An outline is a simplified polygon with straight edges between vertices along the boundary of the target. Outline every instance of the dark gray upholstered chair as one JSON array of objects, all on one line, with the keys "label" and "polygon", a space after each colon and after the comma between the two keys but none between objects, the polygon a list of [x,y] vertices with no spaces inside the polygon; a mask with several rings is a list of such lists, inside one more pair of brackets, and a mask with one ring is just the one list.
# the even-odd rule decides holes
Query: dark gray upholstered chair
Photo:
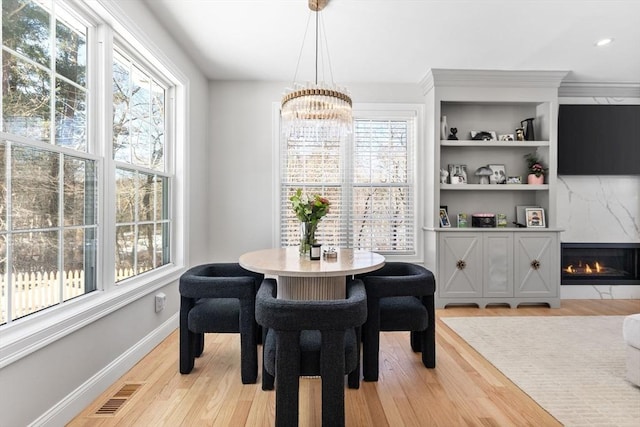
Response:
[{"label": "dark gray upholstered chair", "polygon": [[194,359],[202,354],[204,347],[204,334],[213,332],[222,333],[239,333],[241,338],[241,377],[244,384],[255,383],[257,379],[257,324],[255,320],[255,299],[258,287],[265,276],[246,270],[235,263],[214,263],[192,267],[180,277],[179,290],[181,296],[180,315],[180,373],[189,374],[194,366]]},{"label": "dark gray upholstered chair", "polygon": [[276,426],[297,426],[299,413],[299,376],[320,375],[322,383],[322,426],[344,426],[345,421],[344,398],[344,375],[349,375],[349,388],[359,388],[359,359],[360,327],[366,319],[367,309],[365,288],[361,280],[350,280],[347,284],[347,298],[338,300],[285,300],[276,298],[276,282],[272,279],[264,279],[256,299],[256,319],[267,331],[263,347],[263,390],[274,389],[274,376],[276,384]]},{"label": "dark gray upholstered chair", "polygon": [[426,368],[435,368],[435,314],[434,297],[436,286],[432,272],[416,264],[401,262],[387,262],[382,268],[356,277],[362,279],[365,284],[367,295],[368,318],[362,329],[363,376],[365,381],[377,381],[379,370],[379,331],[410,331],[412,349],[416,352],[422,352],[422,362]]}]

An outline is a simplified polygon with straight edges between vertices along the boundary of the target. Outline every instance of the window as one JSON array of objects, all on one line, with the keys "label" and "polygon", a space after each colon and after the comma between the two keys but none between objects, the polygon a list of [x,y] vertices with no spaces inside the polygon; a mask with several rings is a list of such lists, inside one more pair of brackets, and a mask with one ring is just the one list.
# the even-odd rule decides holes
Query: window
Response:
[{"label": "window", "polygon": [[315,237],[323,244],[372,250],[383,254],[411,256],[416,254],[416,183],[415,170],[418,109],[392,105],[354,110],[353,134],[344,140],[329,138],[320,126],[292,136],[281,136],[280,151],[281,170],[280,183],[280,238],[282,246],[299,245],[300,225],[292,211],[289,198],[300,187],[307,195],[320,194],[331,201],[330,211],[320,224]]},{"label": "window", "polygon": [[97,174],[97,159],[88,155],[86,106],[89,93],[86,85],[87,27],[62,8],[54,12],[50,2],[37,3],[25,0],[4,0],[2,20],[3,60],[2,137],[0,144],[0,269],[1,294],[0,325],[96,289]]},{"label": "window", "polygon": [[168,192],[170,176],[166,174],[165,155],[165,88],[140,64],[128,59],[120,50],[115,50],[113,56],[113,155],[116,165],[116,282],[169,263],[169,233]]},{"label": "window", "polygon": [[[96,16],[79,3],[60,0],[2,0],[2,43],[3,77],[0,140],[0,325],[7,325],[16,320],[97,290],[113,291],[116,282],[130,279],[127,284],[144,285],[143,273],[171,264],[170,234],[173,227],[171,187],[175,179],[171,160],[174,138],[166,131],[174,120],[167,101],[175,94],[177,80],[148,51],[134,48],[122,40],[130,39],[110,29],[101,32],[101,44],[97,40]],[[113,105],[98,101],[96,88],[108,82],[112,87]],[[95,131],[110,121],[112,125],[101,134]],[[91,115],[88,106],[96,106]]]}]

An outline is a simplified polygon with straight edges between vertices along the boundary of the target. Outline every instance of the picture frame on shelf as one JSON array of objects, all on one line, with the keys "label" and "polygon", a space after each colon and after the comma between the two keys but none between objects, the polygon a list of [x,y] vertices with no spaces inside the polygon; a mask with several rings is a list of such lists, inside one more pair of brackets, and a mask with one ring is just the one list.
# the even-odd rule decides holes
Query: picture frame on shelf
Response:
[{"label": "picture frame on shelf", "polygon": [[451,224],[447,213],[447,209],[441,208],[439,210],[439,214],[440,218],[439,219],[440,223],[440,227],[447,228],[451,227]]},{"label": "picture frame on shelf", "polygon": [[536,208],[540,209],[540,206],[534,205],[517,205],[516,208],[516,224],[521,227],[526,227],[526,209],[529,208]]},{"label": "picture frame on shelf", "polygon": [[514,141],[515,139],[515,138],[514,134],[502,134],[498,135],[498,140],[501,141]]},{"label": "picture frame on shelf", "polygon": [[471,140],[482,141],[496,141],[497,139],[497,135],[495,131],[478,131],[474,130],[470,131]]},{"label": "picture frame on shelf", "polygon": [[464,164],[448,164],[449,180],[449,184],[467,184],[467,166]]},{"label": "picture frame on shelf", "polygon": [[509,176],[506,183],[509,184],[522,184],[522,177],[520,176]]},{"label": "picture frame on shelf", "polygon": [[492,170],[493,174],[489,177],[490,179],[490,184],[506,184],[507,180],[506,168],[504,164],[489,164],[488,167]]},{"label": "picture frame on shelf", "polygon": [[534,208],[525,208],[526,216],[526,224],[527,228],[542,228],[546,227],[545,220],[544,209],[539,207]]},{"label": "picture frame on shelf", "polygon": [[465,213],[460,213],[458,214],[457,215],[457,227],[460,228],[466,228],[469,226],[468,223],[468,215]]},{"label": "picture frame on shelf", "polygon": [[506,228],[508,223],[507,222],[507,218],[506,214],[500,213],[499,212],[496,216],[496,226],[499,228]]}]

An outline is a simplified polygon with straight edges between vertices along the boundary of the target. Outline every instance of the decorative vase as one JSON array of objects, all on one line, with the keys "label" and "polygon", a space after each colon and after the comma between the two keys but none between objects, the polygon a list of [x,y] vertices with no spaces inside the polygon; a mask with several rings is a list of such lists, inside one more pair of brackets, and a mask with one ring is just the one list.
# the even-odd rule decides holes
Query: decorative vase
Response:
[{"label": "decorative vase", "polygon": [[299,251],[301,256],[309,256],[311,247],[315,242],[316,244],[315,233],[319,222],[301,222],[301,237]]},{"label": "decorative vase", "polygon": [[446,116],[442,116],[441,121],[441,140],[446,140],[448,137],[448,129],[447,118]]},{"label": "decorative vase", "polygon": [[539,185],[544,184],[544,175],[537,176],[534,174],[529,174],[527,178],[527,183],[531,185]]}]

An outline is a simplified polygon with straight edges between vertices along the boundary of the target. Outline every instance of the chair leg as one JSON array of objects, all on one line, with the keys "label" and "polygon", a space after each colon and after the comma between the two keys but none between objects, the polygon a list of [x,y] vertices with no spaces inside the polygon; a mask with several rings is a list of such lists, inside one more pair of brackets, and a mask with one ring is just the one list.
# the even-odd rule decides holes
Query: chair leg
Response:
[{"label": "chair leg", "polygon": [[422,350],[422,335],[421,331],[410,331],[410,335],[411,347],[414,352],[421,352]]},{"label": "chair leg", "polygon": [[281,331],[278,337],[276,348],[275,372],[277,378],[276,397],[276,409],[275,420],[276,427],[284,427],[297,426],[299,418],[299,385],[300,363],[299,331]]},{"label": "chair leg", "polygon": [[194,364],[194,344],[195,334],[186,328],[180,328],[180,374],[189,374],[193,370]]},{"label": "chair leg", "polygon": [[359,389],[360,383],[360,364],[358,363],[357,367],[352,371],[348,374],[348,388],[353,389]]},{"label": "chair leg", "polygon": [[322,389],[322,426],[345,426],[344,385],[345,359],[344,354],[344,331],[322,331],[322,337],[323,347],[321,351],[321,358],[320,363],[321,367]]},{"label": "chair leg", "polygon": [[356,348],[357,354],[356,358],[357,362],[355,369],[348,374],[348,387],[351,389],[359,389],[360,384],[361,366],[360,360],[361,356],[361,348],[362,330],[361,326],[356,329]]},{"label": "chair leg", "polygon": [[266,355],[265,351],[266,351],[264,344],[266,344],[267,327],[262,329],[262,341],[263,345],[262,350],[262,390],[273,390],[275,381],[274,375],[268,372],[265,367],[266,366],[265,361]]},{"label": "chair leg", "polygon": [[436,353],[435,330],[435,325],[431,326],[431,324],[422,334],[421,332],[422,338],[421,342],[422,348],[422,360],[425,367],[430,368],[436,368]]},{"label": "chair leg", "polygon": [[257,356],[257,345],[255,342],[255,335],[248,333],[241,333],[241,378],[243,384],[252,384],[256,382],[257,378],[258,365]]},{"label": "chair leg", "polygon": [[192,370],[194,366],[194,354],[195,350],[194,345],[194,336],[195,334],[188,329],[188,313],[195,303],[193,299],[181,296],[180,316],[179,325],[179,370],[181,374],[189,374]]},{"label": "chair leg", "polygon": [[269,390],[273,390],[274,388],[275,379],[273,375],[271,375],[263,366],[262,375],[262,390],[266,391]]},{"label": "chair leg", "polygon": [[204,348],[204,333],[195,333],[193,334],[194,355],[195,357],[199,357],[202,355]]},{"label": "chair leg", "polygon": [[[379,317],[370,315],[362,328],[362,363],[363,377],[364,381],[377,381],[379,372],[379,347],[380,321]],[[379,313],[379,299],[372,298],[368,300],[368,313]]]}]

